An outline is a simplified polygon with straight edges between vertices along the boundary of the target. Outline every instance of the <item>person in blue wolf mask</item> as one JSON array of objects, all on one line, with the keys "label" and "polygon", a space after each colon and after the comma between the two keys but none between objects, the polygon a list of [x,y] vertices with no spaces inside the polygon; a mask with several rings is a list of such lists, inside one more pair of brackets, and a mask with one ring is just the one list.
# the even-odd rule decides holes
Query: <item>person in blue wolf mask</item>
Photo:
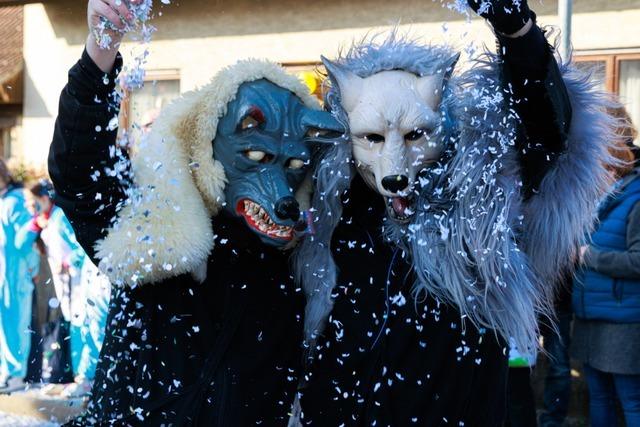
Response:
[{"label": "person in blue wolf mask", "polygon": [[332,83],[325,104],[349,125],[351,142],[327,149],[316,164],[314,202],[319,217],[332,219],[317,225],[315,234],[296,247],[295,270],[308,298],[304,332],[309,352],[306,373],[300,389],[296,421],[308,426],[500,426],[505,418],[507,362],[507,344],[511,339],[522,354],[536,350],[538,317],[549,322],[551,298],[558,276],[575,261],[578,247],[592,224],[596,204],[611,182],[606,167],[611,160],[606,149],[615,139],[615,121],[605,112],[612,104],[585,75],[567,64],[559,64],[525,0],[469,0],[469,5],[491,23],[499,43],[499,55],[483,54],[464,71],[456,72],[457,53],[447,46],[428,45],[397,34],[358,43],[334,61],[324,60]]},{"label": "person in blue wolf mask", "polygon": [[[107,126],[120,107],[110,98],[122,61],[115,48],[100,49],[91,33],[81,58],[69,73],[69,80],[62,93],[49,160],[49,171],[56,190],[56,203],[64,210],[83,248],[113,283],[106,333],[87,412],[72,425],[209,425],[232,426],[285,424],[294,398],[301,360],[304,298],[289,272],[287,249],[308,229],[309,187],[307,180],[315,143],[333,142],[343,134],[343,127],[328,113],[323,111],[302,83],[271,62],[254,60],[241,61],[219,72],[207,86],[185,95],[166,108],[155,121],[153,128],[127,151],[116,143],[116,131]],[[90,0],[87,8],[91,30],[103,17],[118,27],[128,15],[126,2]],[[112,33],[116,44],[121,35]]]}]

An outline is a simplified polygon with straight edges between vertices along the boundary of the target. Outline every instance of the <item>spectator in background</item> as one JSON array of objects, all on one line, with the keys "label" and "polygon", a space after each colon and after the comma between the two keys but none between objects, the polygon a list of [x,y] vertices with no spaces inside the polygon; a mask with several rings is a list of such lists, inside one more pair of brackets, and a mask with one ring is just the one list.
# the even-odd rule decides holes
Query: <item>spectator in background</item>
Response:
[{"label": "spectator in background", "polygon": [[598,213],[599,223],[592,236],[592,244],[581,249],[582,266],[574,281],[572,302],[575,315],[573,340],[571,348],[573,356],[583,363],[590,399],[590,416],[593,427],[617,425],[616,414],[616,396],[621,403],[627,426],[640,426],[640,202],[640,168],[633,168],[633,155],[627,144],[622,143],[613,154],[622,161],[615,172],[617,177],[616,190],[601,205]]},{"label": "spectator in background", "polygon": [[618,136],[623,139],[626,144],[632,151],[634,159],[634,166],[639,166],[640,158],[640,147],[634,144],[634,142],[638,135],[636,128],[633,126],[631,118],[624,107],[620,107],[613,112],[612,115],[620,120],[620,122],[626,124],[618,128]]},{"label": "spectator in background", "polygon": [[508,421],[505,426],[514,427],[562,427],[568,412],[571,389],[571,376],[569,352],[571,321],[572,316],[571,305],[571,274],[567,273],[556,286],[557,292],[554,303],[554,319],[542,318],[540,324],[540,329],[543,340],[544,355],[547,359],[547,368],[545,376],[543,401],[544,407],[540,414],[539,423],[536,423],[536,404],[531,379],[531,372],[536,363],[536,351],[520,353],[511,342],[509,354],[509,371],[507,385],[507,391],[508,399],[507,403]]},{"label": "spectator in background", "polygon": [[23,189],[13,179],[4,161],[0,159],[0,256],[3,260],[0,281],[0,385],[6,392],[22,387],[27,370],[31,341],[30,330],[33,286],[33,277],[37,275],[39,266],[39,257],[32,245],[22,248],[16,240],[18,232],[22,226],[29,223],[31,216],[27,208]]},{"label": "spectator in background", "polygon": [[[32,217],[19,231],[16,238],[17,245],[24,248],[32,247],[39,236],[44,244],[44,250],[51,272],[56,295],[56,300],[53,305],[60,308],[63,318],[59,334],[68,335],[69,323],[79,326],[77,319],[78,306],[83,306],[84,302],[80,288],[80,271],[85,255],[83,250],[77,242],[72,228],[61,209],[55,206],[52,197],[53,188],[50,182],[42,179],[28,187],[27,198],[28,204]],[[45,367],[59,373],[53,375],[53,382],[70,382],[73,377],[71,370],[71,361],[68,352],[63,351],[60,357],[53,362],[45,360],[45,364],[50,363],[56,365]],[[83,343],[71,334],[70,345],[70,354],[75,350],[79,354]],[[65,341],[66,337],[62,336],[57,339],[64,345],[69,345]]]},{"label": "spectator in background", "polygon": [[155,108],[147,111],[142,115],[140,122],[140,128],[143,133],[148,133],[151,129],[156,120],[160,113],[160,110]]},{"label": "spectator in background", "polygon": [[62,392],[63,397],[80,397],[89,393],[92,385],[99,355],[104,339],[111,287],[108,278],[102,274],[87,255],[85,255],[81,273],[80,288],[82,304],[76,305],[78,309],[72,320],[72,341],[80,343],[72,349],[72,358],[75,376],[74,382],[66,387]]},{"label": "spectator in background", "polygon": [[536,427],[536,408],[535,399],[531,382],[532,371],[535,366],[537,353],[535,349],[530,349],[524,353],[515,347],[515,343],[512,339],[509,347],[509,365],[507,381],[507,420],[504,427]]}]

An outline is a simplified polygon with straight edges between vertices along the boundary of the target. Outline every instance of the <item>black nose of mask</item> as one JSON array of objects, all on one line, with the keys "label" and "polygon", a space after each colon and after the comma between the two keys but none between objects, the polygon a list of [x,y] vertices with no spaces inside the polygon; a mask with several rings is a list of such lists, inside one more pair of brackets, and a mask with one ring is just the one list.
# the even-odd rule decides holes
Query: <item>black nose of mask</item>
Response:
[{"label": "black nose of mask", "polygon": [[276,202],[275,207],[275,212],[278,218],[285,220],[286,219],[290,219],[294,221],[298,220],[300,216],[300,212],[298,203],[294,197],[288,196],[282,198]]},{"label": "black nose of mask", "polygon": [[407,176],[403,175],[391,175],[384,177],[381,181],[382,187],[389,192],[396,193],[404,189],[408,186],[409,181]]}]

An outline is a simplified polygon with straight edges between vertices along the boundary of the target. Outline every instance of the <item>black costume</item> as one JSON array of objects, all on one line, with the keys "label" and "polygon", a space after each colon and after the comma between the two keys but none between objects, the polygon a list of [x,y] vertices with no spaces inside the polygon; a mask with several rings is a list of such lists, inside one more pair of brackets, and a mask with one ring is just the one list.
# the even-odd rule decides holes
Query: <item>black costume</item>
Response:
[{"label": "black costume", "polygon": [[[225,426],[286,424],[296,386],[301,356],[303,298],[289,274],[287,253],[265,245],[239,220],[221,212],[212,223],[218,242],[210,258],[206,282],[199,284],[188,274],[135,288],[126,287],[114,289],[111,301],[105,340],[87,413],[73,425],[208,425]],[[93,173],[114,165],[118,157],[108,153],[115,148],[116,132],[104,129],[115,111],[108,105],[120,59],[104,85],[103,74],[85,53],[69,74],[69,82],[62,92],[59,113],[49,159],[49,171],[56,188],[57,202],[72,223],[79,242],[95,261],[94,245],[104,234],[125,196],[120,180],[103,174],[97,181],[91,178]]]},{"label": "black costume", "polygon": [[455,308],[428,298],[415,304],[411,292],[414,278],[401,250],[390,246],[381,235],[385,207],[382,198],[367,187],[360,177],[355,177],[348,195],[343,218],[334,235],[334,255],[340,267],[339,284],[334,291],[336,302],[321,343],[324,347],[315,358],[305,385],[301,391],[304,425],[330,426],[359,426],[378,425],[384,426],[425,425],[445,425],[447,417],[452,426],[459,420],[474,420],[479,425],[498,426],[503,418],[507,360],[504,343],[499,342],[492,330],[482,334],[467,322],[465,330]]},{"label": "black costume", "polygon": [[[386,213],[382,197],[367,186],[360,176],[355,176],[345,200],[342,218],[333,236],[332,250],[339,274],[334,292],[335,303],[301,391],[302,424],[314,426],[445,426],[500,426],[505,418],[508,345],[493,330],[480,330],[468,321],[462,322],[459,309],[430,297],[414,299],[412,289],[415,279],[405,253],[383,237]],[[523,102],[515,104],[523,124],[525,144],[519,147],[525,198],[534,194],[555,158],[565,151],[571,115],[571,105],[551,49],[540,29],[535,27],[526,35],[515,40],[500,36],[504,92]]]}]

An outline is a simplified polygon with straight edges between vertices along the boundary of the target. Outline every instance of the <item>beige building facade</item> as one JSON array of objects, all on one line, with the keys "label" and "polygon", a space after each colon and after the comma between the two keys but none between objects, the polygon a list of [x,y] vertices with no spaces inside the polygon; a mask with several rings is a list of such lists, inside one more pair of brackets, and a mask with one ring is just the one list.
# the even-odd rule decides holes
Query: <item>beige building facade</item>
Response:
[{"label": "beige building facade", "polygon": [[[464,51],[472,42],[477,48],[494,46],[493,35],[481,19],[469,19],[446,7],[448,0],[411,0],[389,1],[379,0],[306,2],[265,0],[172,0],[168,6],[158,2],[154,24],[158,30],[153,39],[146,67],[148,74],[145,89],[134,95],[128,110],[128,122],[144,120],[145,112],[161,107],[180,93],[206,83],[221,68],[245,57],[264,57],[291,67],[295,71],[313,68],[321,54],[331,57],[354,40],[399,25],[401,30],[428,41],[448,43]],[[36,167],[45,164],[57,109],[58,96],[66,81],[68,70],[79,57],[86,37],[86,2],[79,0],[53,0],[24,5],[24,87],[22,113],[11,143],[11,156]],[[640,0],[576,0],[574,6],[572,41],[576,57],[597,66],[608,88],[621,93],[636,122],[640,125]],[[529,0],[542,25],[557,25],[557,2]],[[120,49],[128,62],[137,44],[129,41]]]}]

